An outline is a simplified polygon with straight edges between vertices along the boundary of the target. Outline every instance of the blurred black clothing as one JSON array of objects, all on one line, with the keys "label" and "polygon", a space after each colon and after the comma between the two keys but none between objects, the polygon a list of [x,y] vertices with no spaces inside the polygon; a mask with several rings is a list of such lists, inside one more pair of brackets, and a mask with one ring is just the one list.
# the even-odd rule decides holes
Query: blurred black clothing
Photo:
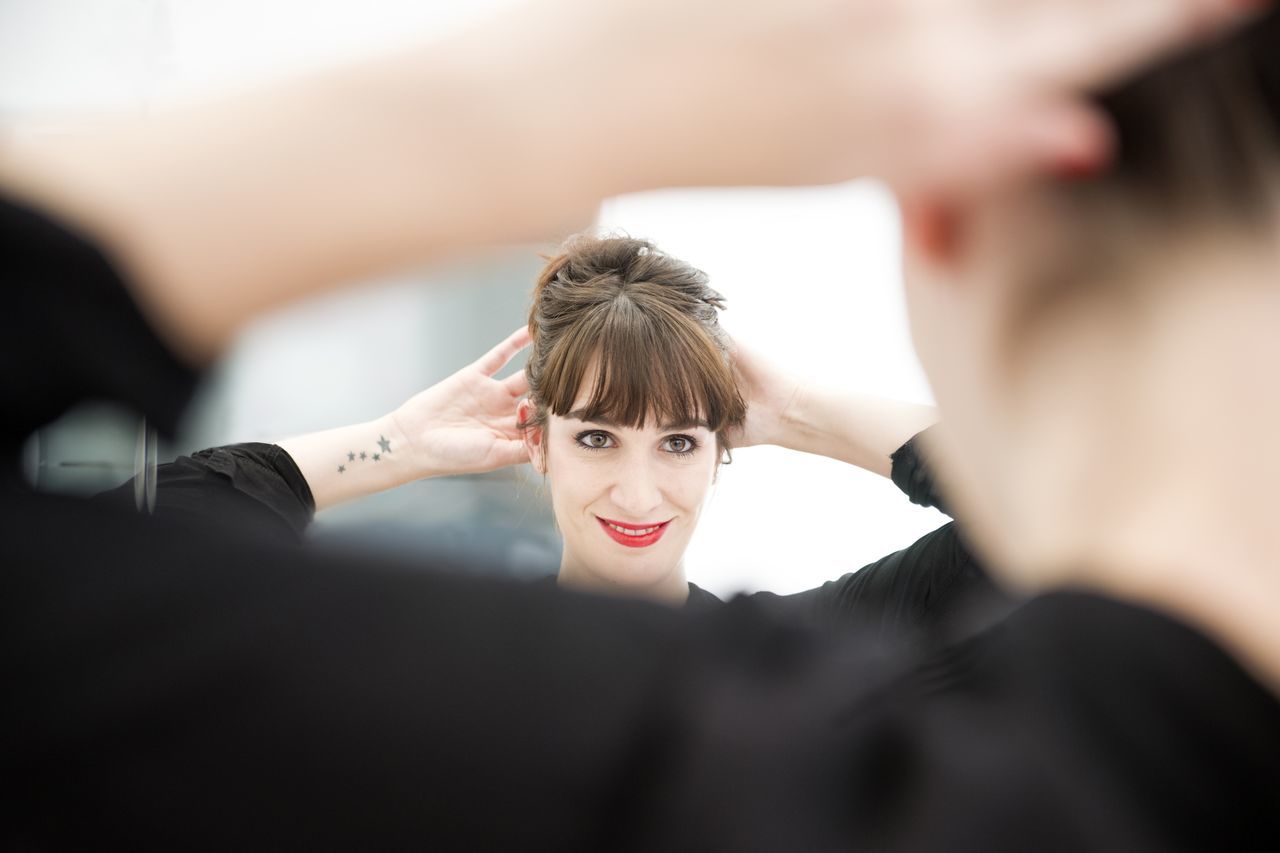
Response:
[{"label": "blurred black clothing", "polygon": [[[882,641],[910,640],[928,644],[939,636],[963,632],[968,622],[985,617],[986,611],[1007,609],[1007,599],[1001,595],[962,540],[953,522],[926,534],[910,546],[811,590],[785,595],[764,592],[751,595],[766,609],[822,626],[862,626]],[[203,450],[157,467],[155,515],[164,519],[186,521],[197,525],[214,523],[255,529],[286,542],[300,543],[315,512],[314,499],[301,471],[286,450],[274,444],[242,443]],[[917,503],[929,505],[940,500],[914,438],[893,454],[893,479]],[[686,608],[697,610],[722,606],[722,599],[690,582]],[[126,508],[134,504],[133,481],[97,496],[96,500]]]},{"label": "blurred black clothing", "polygon": [[[0,673],[6,696],[0,753],[8,791],[0,842],[6,849],[341,849],[711,851],[1126,851],[1280,849],[1280,703],[1201,633],[1157,613],[1097,597],[1054,593],[1030,601],[993,628],[925,656],[849,632],[818,629],[747,598],[700,615],[528,585],[439,574],[385,560],[310,554],[256,528],[235,532],[27,490],[12,470],[0,487]],[[15,459],[22,432],[84,395],[119,397],[169,422],[190,392],[190,375],[131,314],[122,284],[85,243],[41,218],[0,204],[5,290],[23,312],[3,312],[4,450]]]},{"label": "blurred black clothing", "polygon": [[0,389],[4,394],[0,412],[0,446],[4,475],[14,476],[20,445],[31,433],[85,399],[108,399],[127,403],[142,411],[162,430],[173,431],[194,387],[195,372],[172,356],[147,325],[113,271],[108,259],[88,241],[76,239],[67,230],[34,212],[0,200],[0,261],[4,287],[3,357],[0,361]]},{"label": "blurred black clothing", "polygon": [[922,446],[922,438],[935,427],[930,427],[910,439],[891,455],[891,479],[911,502],[926,507],[933,507],[948,515],[952,514],[942,494]]},{"label": "blurred black clothing", "polygon": [[[247,527],[284,544],[301,544],[315,513],[314,499],[307,481],[287,451],[274,444],[245,443],[209,448],[156,467],[154,516],[159,519],[197,525],[214,523],[233,528]],[[131,480],[93,497],[94,502],[123,509],[134,506],[134,488]]]}]

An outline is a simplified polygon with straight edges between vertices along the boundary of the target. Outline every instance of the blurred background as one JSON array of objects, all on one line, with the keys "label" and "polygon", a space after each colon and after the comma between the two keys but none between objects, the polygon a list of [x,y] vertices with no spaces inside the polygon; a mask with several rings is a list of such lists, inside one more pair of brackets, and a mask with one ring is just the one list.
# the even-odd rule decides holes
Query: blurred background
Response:
[{"label": "blurred background", "polygon": [[[524,320],[530,288],[549,245],[506,248],[447,267],[420,270],[291,308],[254,325],[208,378],[180,436],[156,445],[139,415],[106,405],[87,405],[33,436],[26,453],[27,476],[44,489],[88,493],[123,483],[154,453],[160,460],[214,444],[271,440],[377,417],[477,357]],[[0,0],[0,134],[54,134],[69,121],[100,113],[145,113],[173,100],[195,97],[391,47],[427,43],[503,9],[504,0]],[[808,190],[751,189],[652,193],[609,200],[599,209],[598,227],[646,238],[706,271],[727,299],[726,328],[787,368],[825,383],[916,402],[933,402],[910,347],[899,283],[897,209],[891,196],[876,183],[859,182]],[[816,585],[904,546],[946,520],[938,513],[911,506],[889,481],[831,460],[769,448],[748,448],[723,468],[687,557],[689,579],[723,596],[739,590],[797,591]],[[528,577],[555,572],[559,562],[558,539],[540,478],[523,468],[482,476],[425,481],[320,514],[312,538],[418,554],[443,548],[479,552],[496,571]]]}]

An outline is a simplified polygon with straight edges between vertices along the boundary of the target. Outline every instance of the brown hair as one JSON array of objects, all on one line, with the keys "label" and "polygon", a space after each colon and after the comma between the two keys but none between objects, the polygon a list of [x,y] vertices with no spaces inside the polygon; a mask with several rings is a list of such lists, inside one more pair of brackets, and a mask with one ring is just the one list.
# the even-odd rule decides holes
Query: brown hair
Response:
[{"label": "brown hair", "polygon": [[1119,148],[1115,164],[1097,180],[1066,189],[1080,201],[1100,195],[1121,195],[1148,217],[1169,221],[1200,222],[1207,217],[1235,217],[1242,223],[1256,223],[1275,211],[1277,166],[1280,161],[1280,13],[1272,11],[1237,33],[1153,69],[1101,96],[1098,102],[1115,126]]},{"label": "brown hair", "polygon": [[702,421],[718,436],[721,448],[726,448],[725,431],[744,422],[746,411],[729,359],[729,342],[718,321],[718,311],[724,308],[724,298],[709,286],[707,274],[637,238],[580,236],[569,239],[543,269],[535,287],[528,321],[532,342],[526,370],[534,413],[523,427],[542,427],[548,414],[569,415],[582,388],[589,388],[589,397],[581,408],[584,420],[609,420],[625,426],[640,427],[649,422],[684,425]]}]

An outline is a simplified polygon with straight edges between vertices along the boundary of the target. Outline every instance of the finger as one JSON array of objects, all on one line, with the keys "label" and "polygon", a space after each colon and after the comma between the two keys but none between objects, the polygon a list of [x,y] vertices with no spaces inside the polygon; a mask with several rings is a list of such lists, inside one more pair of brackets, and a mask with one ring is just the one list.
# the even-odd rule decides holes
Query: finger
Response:
[{"label": "finger", "polygon": [[507,338],[492,349],[474,363],[476,368],[486,375],[491,376],[498,372],[529,344],[530,338],[527,326],[522,326],[510,334]]},{"label": "finger", "polygon": [[523,441],[519,440],[498,440],[495,444],[490,456],[493,463],[491,470],[516,465],[528,463],[529,459],[528,451]]},{"label": "finger", "polygon": [[502,381],[507,392],[514,398],[522,397],[528,393],[529,388],[527,375],[524,370],[521,370]]},{"label": "finger", "polygon": [[1025,16],[1010,35],[1021,67],[1033,78],[1053,80],[1077,89],[1089,88],[1112,82],[1175,50],[1209,38],[1241,22],[1270,4],[1256,0],[1042,0],[1021,6]]}]

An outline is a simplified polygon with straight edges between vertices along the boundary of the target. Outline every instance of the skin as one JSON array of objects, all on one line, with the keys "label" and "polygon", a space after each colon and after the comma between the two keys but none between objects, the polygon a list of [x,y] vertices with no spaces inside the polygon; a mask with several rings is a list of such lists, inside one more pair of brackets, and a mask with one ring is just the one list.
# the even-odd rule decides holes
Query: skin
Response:
[{"label": "skin", "polygon": [[[526,431],[526,446],[530,463],[546,477],[556,521],[565,542],[559,576],[562,585],[617,594],[637,595],[677,605],[689,595],[683,559],[715,477],[719,452],[715,434],[702,424],[663,425],[648,421],[641,429],[571,416],[549,415],[543,428]],[[601,527],[601,519],[618,522],[633,531],[667,523],[661,539],[645,547],[630,547],[614,541]],[[582,389],[574,409],[590,398],[589,389]],[[530,408],[526,401],[521,408],[526,417]]]}]

